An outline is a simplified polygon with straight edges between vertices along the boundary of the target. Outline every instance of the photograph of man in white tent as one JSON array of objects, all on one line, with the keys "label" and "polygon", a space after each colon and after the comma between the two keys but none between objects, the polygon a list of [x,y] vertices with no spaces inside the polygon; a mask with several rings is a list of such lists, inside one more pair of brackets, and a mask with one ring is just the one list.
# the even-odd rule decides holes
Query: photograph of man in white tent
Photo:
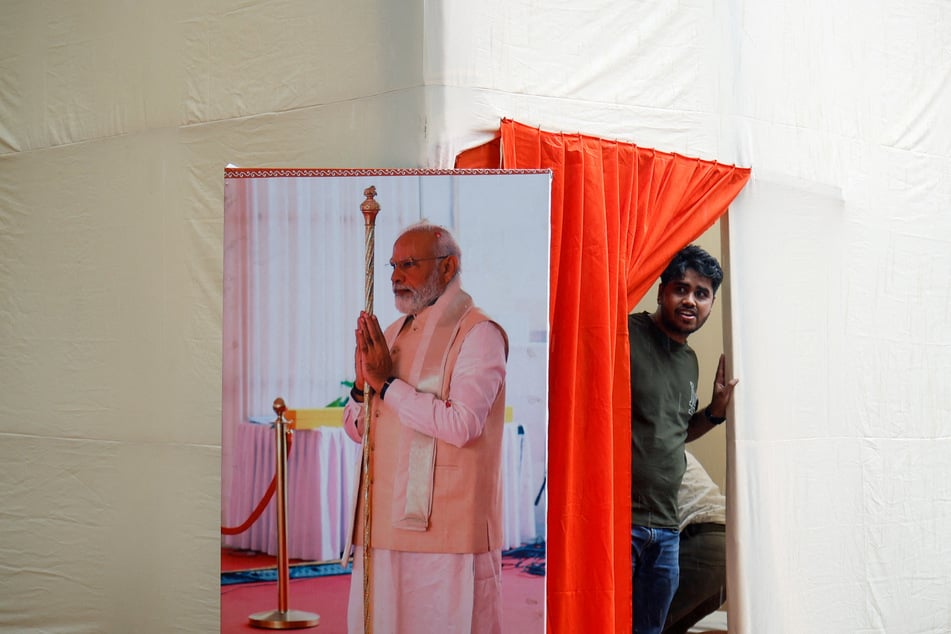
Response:
[{"label": "photograph of man in white tent", "polygon": [[[485,224],[431,217],[464,244],[464,288],[510,337],[506,377],[545,376],[545,395],[513,405],[514,447],[522,424],[534,469],[526,499],[545,508],[543,597],[533,605],[551,634],[629,634],[632,628],[630,313],[652,296],[662,270],[680,248],[695,242],[720,261],[726,276],[710,321],[692,337],[701,383],[714,377],[720,351],[726,354],[726,376],[741,378],[723,422],[689,447],[725,497],[726,618],[714,628],[737,634],[943,634],[950,632],[951,404],[951,213],[951,3],[932,0],[808,2],[757,0],[663,2],[488,0],[160,2],[2,0],[0,27],[0,353],[0,631],[7,632],[212,632],[250,627],[247,615],[275,607],[277,583],[221,585],[231,566],[222,549],[265,551],[274,540],[270,511],[234,536],[275,477],[272,427],[278,395],[296,419],[288,475],[353,459],[362,446],[323,424],[317,411],[350,397],[356,319],[365,301],[320,294],[323,283],[252,278],[246,306],[226,276],[236,241],[225,218],[228,164],[269,169],[538,171],[550,173],[546,292],[544,326],[511,318],[476,281],[488,258],[469,239],[521,253],[517,209]],[[328,342],[314,329],[237,357],[225,320],[243,314],[263,333],[290,301],[302,303],[309,318],[346,304]],[[291,554],[313,562],[338,557],[346,527],[319,514],[343,502],[339,495],[289,500],[290,530]],[[324,263],[318,251],[289,250],[303,231],[266,235],[275,265],[292,253],[313,277],[363,271],[362,227],[357,217],[349,234],[334,234],[332,247],[351,251]],[[519,260],[495,277],[500,287],[529,293]],[[399,230],[423,218],[407,218],[377,236],[384,270]],[[354,211],[370,183],[362,182],[335,207]],[[300,604],[292,591],[291,606],[319,613],[324,631],[331,630],[330,610]],[[243,603],[240,593],[258,584],[265,606]],[[317,379],[293,383],[324,362],[321,350],[335,350]],[[394,198],[377,183],[384,215]],[[323,528],[306,540],[294,534],[301,526]],[[545,418],[547,444],[531,428]],[[329,598],[344,613],[347,592]],[[223,375],[231,367],[258,382]],[[290,478],[289,495],[306,490]],[[252,486],[236,486],[250,470]]]},{"label": "photograph of man in white tent", "polygon": [[[247,613],[250,604],[267,605],[260,587],[239,584],[274,580],[284,564],[294,604],[332,630],[383,632],[440,632],[469,623],[471,631],[543,631],[546,408],[547,285],[549,172],[479,174],[368,170],[231,170],[226,173],[226,302],[223,410],[223,473],[229,473],[223,532],[222,628],[225,632],[247,620],[273,625],[270,612]],[[282,402],[302,404],[284,413],[295,427],[285,467],[278,468],[272,416],[257,416],[280,394]],[[275,471],[286,471],[289,486],[283,530],[275,505],[264,506]],[[504,272],[519,267],[524,287],[498,284]],[[487,234],[504,216],[511,231],[504,237]],[[298,617],[293,623],[303,626],[316,620]],[[280,559],[282,537],[288,563]],[[393,322],[384,339],[382,324]]]}]

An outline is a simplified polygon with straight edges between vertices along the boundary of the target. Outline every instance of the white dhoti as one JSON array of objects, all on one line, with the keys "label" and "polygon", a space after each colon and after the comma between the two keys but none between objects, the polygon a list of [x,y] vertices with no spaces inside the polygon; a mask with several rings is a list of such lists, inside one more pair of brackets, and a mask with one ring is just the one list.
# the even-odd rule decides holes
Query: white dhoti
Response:
[{"label": "white dhoti", "polygon": [[[501,552],[497,550],[478,554],[462,554],[420,553],[373,549],[372,554],[372,634],[501,634]],[[355,548],[348,611],[348,634],[364,634],[363,549]]]}]

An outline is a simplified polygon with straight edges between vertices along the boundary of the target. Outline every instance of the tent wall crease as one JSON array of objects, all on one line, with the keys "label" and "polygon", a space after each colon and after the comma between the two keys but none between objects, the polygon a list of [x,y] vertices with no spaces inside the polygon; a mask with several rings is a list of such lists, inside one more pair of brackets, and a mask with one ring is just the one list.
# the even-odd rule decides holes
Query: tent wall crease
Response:
[{"label": "tent wall crease", "polygon": [[221,323],[223,172],[225,165],[414,167],[424,130],[419,7],[365,1],[339,5],[307,2],[93,3],[6,1],[0,7],[0,284],[0,465],[4,575],[0,576],[0,631],[217,631],[219,618]]}]

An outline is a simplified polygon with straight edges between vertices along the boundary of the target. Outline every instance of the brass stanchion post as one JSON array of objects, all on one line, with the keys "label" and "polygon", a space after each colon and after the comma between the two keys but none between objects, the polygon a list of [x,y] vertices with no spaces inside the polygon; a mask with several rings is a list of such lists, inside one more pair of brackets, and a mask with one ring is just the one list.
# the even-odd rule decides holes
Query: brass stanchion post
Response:
[{"label": "brass stanchion post", "polygon": [[268,612],[255,613],[249,616],[250,626],[267,629],[299,629],[317,626],[320,620],[319,615],[313,613],[288,609],[289,559],[287,549],[287,444],[288,423],[284,417],[286,406],[282,398],[278,397],[272,406],[277,416],[274,425],[276,440],[276,499],[278,550],[277,558],[278,570],[278,609]]}]

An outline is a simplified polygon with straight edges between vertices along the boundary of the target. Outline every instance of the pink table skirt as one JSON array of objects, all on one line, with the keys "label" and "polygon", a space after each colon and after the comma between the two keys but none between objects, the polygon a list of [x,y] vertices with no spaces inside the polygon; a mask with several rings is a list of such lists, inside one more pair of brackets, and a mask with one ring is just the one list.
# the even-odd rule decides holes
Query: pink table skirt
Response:
[{"label": "pink table skirt", "polygon": [[[289,558],[310,561],[339,560],[345,544],[346,517],[355,489],[358,465],[361,458],[361,446],[349,439],[340,427],[322,427],[317,429],[296,431],[288,460],[287,545]],[[533,477],[528,441],[516,423],[506,423],[503,437],[503,548],[513,548],[535,538]],[[275,472],[274,429],[268,425],[241,422],[236,430],[235,463],[244,467],[238,469],[233,479],[231,505],[225,514],[228,526],[236,526],[245,521],[266,490]],[[276,503],[273,499],[259,519],[244,533],[223,537],[224,546],[277,555]]]}]

